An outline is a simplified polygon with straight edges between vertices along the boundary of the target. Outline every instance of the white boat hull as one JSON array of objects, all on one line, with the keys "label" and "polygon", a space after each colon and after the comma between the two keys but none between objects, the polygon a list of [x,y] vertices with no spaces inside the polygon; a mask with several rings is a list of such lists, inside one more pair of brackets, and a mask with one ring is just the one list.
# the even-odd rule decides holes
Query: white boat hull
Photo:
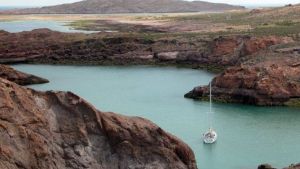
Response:
[{"label": "white boat hull", "polygon": [[210,130],[203,134],[203,140],[205,144],[212,144],[216,142],[217,140],[217,134],[214,130],[210,129]]}]

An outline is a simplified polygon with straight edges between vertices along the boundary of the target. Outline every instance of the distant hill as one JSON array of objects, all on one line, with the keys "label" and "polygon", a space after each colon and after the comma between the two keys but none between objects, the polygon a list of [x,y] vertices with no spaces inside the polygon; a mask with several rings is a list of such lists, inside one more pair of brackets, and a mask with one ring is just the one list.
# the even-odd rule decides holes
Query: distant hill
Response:
[{"label": "distant hill", "polygon": [[85,0],[79,2],[54,6],[35,8],[23,9],[7,11],[6,13],[21,14],[101,14],[124,13],[159,13],[196,12],[217,11],[234,10],[238,9],[242,9],[245,7],[218,3],[212,3],[200,1],[192,1],[192,2],[180,0]]}]

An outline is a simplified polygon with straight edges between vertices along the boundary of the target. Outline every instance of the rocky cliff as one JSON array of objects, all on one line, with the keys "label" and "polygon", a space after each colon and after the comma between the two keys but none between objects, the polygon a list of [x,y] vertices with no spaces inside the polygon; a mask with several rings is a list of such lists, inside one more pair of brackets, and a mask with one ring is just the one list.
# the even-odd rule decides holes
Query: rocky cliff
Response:
[{"label": "rocky cliff", "polygon": [[237,36],[221,37],[214,39],[205,39],[198,37],[186,39],[182,38],[161,38],[153,39],[145,37],[136,36],[123,34],[119,35],[103,34],[93,34],[89,35],[81,34],[55,32],[47,29],[39,29],[34,31],[17,33],[0,32],[0,44],[3,50],[0,53],[0,63],[23,62],[46,63],[108,64],[119,64],[123,65],[138,64],[164,64],[187,65],[193,67],[215,67],[222,68],[234,65],[243,62],[244,57],[251,54],[267,48],[272,45],[290,42],[291,38],[270,36],[264,37]]},{"label": "rocky cliff", "polygon": [[0,64],[0,78],[3,78],[14,82],[20,85],[40,84],[44,83],[48,83],[49,81],[46,79],[29,74],[18,71],[8,66]]},{"label": "rocky cliff", "polygon": [[[214,100],[225,102],[230,102],[251,104],[260,105],[281,105],[300,106],[300,83],[299,79],[300,71],[300,58],[298,53],[289,54],[275,53],[267,51],[256,54],[248,57],[252,58],[239,65],[227,68],[225,71],[212,80],[212,92]],[[209,93],[209,86],[201,86],[195,88],[190,92],[185,95],[185,97],[197,99],[206,99]]]},{"label": "rocky cliff", "polygon": [[220,37],[216,38],[210,42],[209,42],[207,46],[208,52],[207,54],[209,63],[213,63],[217,65],[228,66],[232,66],[243,62],[248,59],[247,56],[254,54],[271,46],[279,44],[284,44],[289,43],[294,41],[289,37],[268,36],[256,37],[243,35],[245,36],[236,36]]},{"label": "rocky cliff", "polygon": [[212,3],[200,1],[194,1],[190,2],[181,0],[146,0],[148,1],[140,0],[84,0],[79,2],[54,6],[47,7],[26,9],[10,11],[10,13],[19,14],[26,14],[31,13],[38,14],[36,13],[51,14],[100,14],[123,13],[158,13],[181,12],[192,12],[215,11],[220,11],[240,9],[244,9],[244,7],[225,4],[217,3]]},{"label": "rocky cliff", "polygon": [[16,84],[0,78],[0,169],[31,169],[35,168],[70,169],[81,169],[85,168],[102,169],[154,168],[165,169],[196,169],[195,157],[191,149],[185,144],[177,138],[166,132],[151,122],[145,119],[137,117],[128,117],[112,113],[105,113],[99,111],[82,99],[74,94],[69,92],[39,92],[26,88],[20,86]]}]

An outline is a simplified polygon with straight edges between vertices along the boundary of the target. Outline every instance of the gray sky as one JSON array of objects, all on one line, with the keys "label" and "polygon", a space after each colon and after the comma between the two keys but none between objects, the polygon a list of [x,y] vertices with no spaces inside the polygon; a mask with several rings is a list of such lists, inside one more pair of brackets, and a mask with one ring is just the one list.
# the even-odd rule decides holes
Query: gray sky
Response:
[{"label": "gray sky", "polygon": [[[43,6],[60,4],[67,3],[75,2],[81,0],[0,0],[0,6]],[[269,5],[284,5],[290,3],[300,3],[300,0],[205,0],[210,2],[225,3],[241,5],[246,5],[255,6],[264,5],[262,6]]]}]

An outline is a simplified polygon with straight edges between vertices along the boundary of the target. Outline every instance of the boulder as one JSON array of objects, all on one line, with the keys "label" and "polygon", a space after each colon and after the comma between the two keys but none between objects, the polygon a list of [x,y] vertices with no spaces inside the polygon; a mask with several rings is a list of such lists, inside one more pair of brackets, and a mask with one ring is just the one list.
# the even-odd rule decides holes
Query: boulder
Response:
[{"label": "boulder", "polygon": [[158,52],[157,57],[160,61],[169,61],[176,60],[177,56],[178,56],[179,52],[161,52],[163,53],[159,53]]}]

